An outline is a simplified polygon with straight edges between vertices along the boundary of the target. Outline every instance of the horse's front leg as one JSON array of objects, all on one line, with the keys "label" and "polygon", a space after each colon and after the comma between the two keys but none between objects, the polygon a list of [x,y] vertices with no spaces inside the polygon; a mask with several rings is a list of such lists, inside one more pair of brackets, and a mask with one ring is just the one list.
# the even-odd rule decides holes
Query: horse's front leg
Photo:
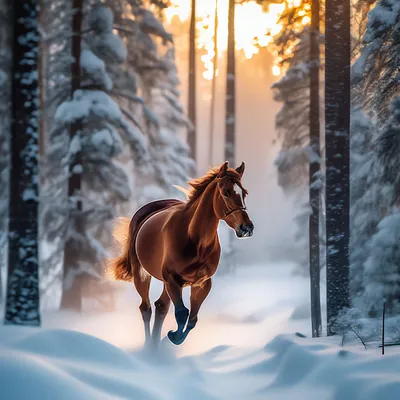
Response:
[{"label": "horse's front leg", "polygon": [[190,299],[191,305],[190,313],[188,323],[186,329],[184,333],[185,338],[191,330],[196,326],[198,319],[198,313],[202,304],[210,292],[212,284],[211,278],[206,281],[200,286],[191,288],[191,295]]},{"label": "horse's front leg", "polygon": [[183,284],[174,275],[168,274],[164,279],[165,286],[168,294],[174,305],[175,309],[175,317],[178,327],[176,331],[171,331],[168,333],[168,337],[173,344],[178,345],[182,343],[186,337],[183,332],[189,315],[189,310],[185,306],[183,302],[182,295]]}]

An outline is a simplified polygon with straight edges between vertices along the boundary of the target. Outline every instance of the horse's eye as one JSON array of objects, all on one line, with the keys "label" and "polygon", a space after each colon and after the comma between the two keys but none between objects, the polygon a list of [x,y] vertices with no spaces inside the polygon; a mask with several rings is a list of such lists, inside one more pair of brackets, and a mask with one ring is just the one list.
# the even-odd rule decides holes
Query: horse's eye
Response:
[{"label": "horse's eye", "polygon": [[226,189],[223,193],[223,195],[227,198],[231,197],[230,196],[230,192],[227,190]]}]

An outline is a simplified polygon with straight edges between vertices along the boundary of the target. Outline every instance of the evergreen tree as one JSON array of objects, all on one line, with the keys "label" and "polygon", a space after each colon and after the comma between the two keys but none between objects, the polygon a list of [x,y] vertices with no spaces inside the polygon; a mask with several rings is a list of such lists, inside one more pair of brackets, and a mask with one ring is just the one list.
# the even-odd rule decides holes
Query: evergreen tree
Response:
[{"label": "evergreen tree", "polygon": [[[88,33],[85,37],[80,56],[79,76],[81,88],[74,91],[72,99],[65,101],[59,105],[55,114],[55,124],[52,134],[52,145],[50,149],[50,162],[62,161],[62,167],[70,169],[71,173],[79,176],[81,181],[80,188],[76,187],[74,191],[69,190],[69,200],[67,208],[63,213],[67,215],[68,228],[65,239],[66,247],[64,270],[63,307],[81,309],[82,286],[87,279],[102,279],[100,266],[107,253],[103,245],[94,233],[94,228],[100,225],[105,229],[107,222],[113,219],[115,204],[126,201],[130,198],[131,190],[128,177],[120,164],[114,160],[122,151],[124,137],[137,152],[138,160],[146,153],[146,141],[123,115],[118,105],[107,93],[112,87],[112,80],[107,70],[108,65],[111,70],[126,59],[126,49],[121,39],[113,33],[113,17],[108,8],[95,6],[88,14],[87,23]],[[75,124],[76,129],[75,134],[69,142],[65,133],[68,127]],[[81,209],[76,205],[82,203]]]},{"label": "evergreen tree", "polygon": [[[381,173],[379,182],[381,187],[387,187],[385,198],[380,197],[378,205],[385,208],[377,216],[385,217],[379,222],[375,233],[368,243],[368,257],[365,257],[363,283],[365,290],[364,300],[368,310],[372,312],[380,310],[383,301],[387,302],[388,312],[395,314],[400,310],[400,253],[398,243],[400,232],[399,225],[400,215],[398,207],[399,192],[400,188],[398,174],[399,163],[398,159],[400,140],[399,124],[400,120],[400,97],[396,97],[389,110],[389,118],[378,134],[377,143],[377,150],[375,155],[378,164],[376,168],[380,168]],[[362,259],[360,254],[357,261]]]},{"label": "evergreen tree", "polygon": [[366,28],[366,32],[363,39],[364,45],[360,55],[353,69],[353,83],[358,86],[358,98],[365,107],[369,114],[376,116],[380,122],[385,121],[389,112],[389,106],[393,100],[399,93],[397,81],[398,67],[400,60],[400,3],[396,0],[378,0],[374,8],[369,12],[368,21]]},{"label": "evergreen tree", "polygon": [[13,19],[14,24],[13,47],[12,96],[12,116],[10,193],[9,210],[9,251],[5,324],[30,325],[40,325],[38,237],[39,162],[38,85],[37,69],[38,65],[39,37],[39,0],[23,0],[14,0]]}]

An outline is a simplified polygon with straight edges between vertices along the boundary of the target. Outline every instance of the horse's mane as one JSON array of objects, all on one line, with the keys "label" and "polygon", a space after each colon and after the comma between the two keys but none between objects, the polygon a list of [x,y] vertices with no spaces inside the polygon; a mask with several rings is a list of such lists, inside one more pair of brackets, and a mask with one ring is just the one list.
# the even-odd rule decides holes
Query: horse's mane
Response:
[{"label": "horse's mane", "polygon": [[[197,200],[206,189],[209,185],[211,183],[215,180],[219,173],[221,166],[216,167],[212,168],[203,176],[195,179],[190,180],[188,183],[190,187],[186,189],[176,185],[173,186],[187,195],[188,204],[191,204]],[[238,179],[240,177],[235,170],[229,168],[228,176]]]},{"label": "horse's mane", "polygon": [[215,180],[220,170],[220,167],[214,167],[207,172],[204,176],[194,179],[190,180],[188,183],[190,187],[187,192],[188,203],[192,203],[197,200],[206,189],[210,183]]}]

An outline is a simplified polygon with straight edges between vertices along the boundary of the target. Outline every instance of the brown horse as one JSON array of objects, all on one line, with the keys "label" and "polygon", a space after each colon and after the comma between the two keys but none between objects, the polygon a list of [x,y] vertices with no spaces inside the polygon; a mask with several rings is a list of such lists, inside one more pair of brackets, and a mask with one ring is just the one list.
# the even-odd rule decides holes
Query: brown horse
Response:
[{"label": "brown horse", "polygon": [[[150,338],[150,329],[151,307],[149,292],[151,276],[164,282],[164,288],[160,298],[155,303],[156,314],[153,331],[153,338],[156,344],[160,339],[162,325],[172,300],[175,308],[175,317],[178,327],[176,331],[169,331],[168,336],[172,343],[180,345],[197,323],[199,310],[211,288],[211,278],[217,270],[220,257],[220,245],[217,231],[219,220],[224,220],[236,233],[239,238],[252,236],[254,227],[247,213],[244,200],[247,194],[241,182],[245,167],[244,162],[237,169],[229,168],[226,161],[221,167],[210,170],[205,176],[189,182],[190,188],[187,202],[172,199],[155,201],[147,204],[138,210],[130,221],[124,253],[111,264],[110,270],[116,280],[133,281],[142,301],[140,307],[145,327],[146,343]],[[190,311],[185,307],[182,298],[182,289],[186,286],[191,286]]]}]

